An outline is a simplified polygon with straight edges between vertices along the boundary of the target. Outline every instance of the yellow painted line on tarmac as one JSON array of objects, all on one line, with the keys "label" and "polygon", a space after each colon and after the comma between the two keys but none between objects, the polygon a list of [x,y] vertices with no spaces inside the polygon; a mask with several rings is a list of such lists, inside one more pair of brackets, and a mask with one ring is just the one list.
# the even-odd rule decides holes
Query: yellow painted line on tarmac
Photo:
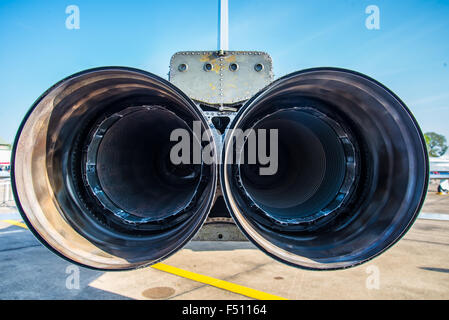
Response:
[{"label": "yellow painted line on tarmac", "polygon": [[192,280],[209,285],[232,292],[246,296],[252,298],[260,300],[286,300],[288,299],[278,296],[274,295],[250,288],[236,284],[226,281],[203,275],[185,270],[175,267],[161,263],[158,263],[154,265],[153,264],[152,268],[169,273]]},{"label": "yellow painted line on tarmac", "polygon": [[18,221],[12,220],[2,220],[0,221],[4,222],[14,225],[27,229],[29,228],[23,223]]},{"label": "yellow painted line on tarmac", "polygon": [[[252,298],[260,300],[286,300],[288,299],[278,296],[274,295],[261,291],[236,284],[227,281],[214,278],[209,276],[203,275],[168,265],[162,263],[158,263],[154,265],[153,264],[152,268],[169,273],[185,278],[209,285],[222,289],[235,293],[240,294]],[[12,220],[1,220],[1,221],[27,229],[29,228],[23,223],[18,221]]]}]

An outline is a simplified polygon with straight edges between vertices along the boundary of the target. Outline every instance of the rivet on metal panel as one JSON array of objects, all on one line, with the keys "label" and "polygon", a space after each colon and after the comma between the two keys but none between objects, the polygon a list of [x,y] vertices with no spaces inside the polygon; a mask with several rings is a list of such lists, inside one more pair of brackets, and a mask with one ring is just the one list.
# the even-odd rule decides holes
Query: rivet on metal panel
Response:
[{"label": "rivet on metal panel", "polygon": [[204,66],[204,70],[207,71],[211,71],[212,69],[212,64],[208,63],[205,63]]},{"label": "rivet on metal panel", "polygon": [[188,67],[185,63],[183,63],[178,66],[178,70],[181,72],[183,72],[187,71]]},{"label": "rivet on metal panel", "polygon": [[259,72],[263,70],[264,68],[263,64],[258,63],[258,64],[255,65],[254,68],[256,72]]}]

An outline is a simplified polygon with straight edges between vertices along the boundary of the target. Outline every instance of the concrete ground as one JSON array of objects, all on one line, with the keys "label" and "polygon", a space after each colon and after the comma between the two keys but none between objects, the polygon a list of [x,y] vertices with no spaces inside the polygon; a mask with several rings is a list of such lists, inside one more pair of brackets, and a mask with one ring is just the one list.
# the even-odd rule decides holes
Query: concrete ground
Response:
[{"label": "concrete ground", "polygon": [[449,195],[442,195],[435,193],[437,192],[429,191],[427,195],[422,209],[421,212],[430,213],[439,213],[448,214],[449,216]]},{"label": "concrete ground", "polygon": [[[275,261],[264,254],[248,242],[191,242],[188,246],[166,260],[164,264],[211,277],[289,299],[449,299],[449,221],[420,218],[400,242],[379,257],[363,265],[348,270],[320,272],[297,269]],[[249,297],[149,267],[144,269],[121,272],[101,272],[75,266],[57,256],[41,245],[27,229],[0,221],[0,299],[210,299],[249,299]],[[430,191],[422,211],[449,215],[449,196],[438,196]],[[2,207],[0,211],[0,220],[21,220],[13,207]]]}]

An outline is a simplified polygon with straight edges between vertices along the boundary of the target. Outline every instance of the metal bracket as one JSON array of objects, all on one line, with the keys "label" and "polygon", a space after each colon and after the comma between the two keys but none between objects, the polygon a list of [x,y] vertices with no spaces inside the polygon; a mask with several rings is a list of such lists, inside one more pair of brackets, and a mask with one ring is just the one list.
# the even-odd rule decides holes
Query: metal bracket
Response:
[{"label": "metal bracket", "polygon": [[265,52],[253,51],[226,51],[221,53],[216,51],[185,51],[176,53],[171,57],[169,76],[169,80],[187,94],[192,99],[202,103],[220,106],[222,110],[226,110],[225,105],[232,105],[247,100],[255,94],[273,81],[272,60],[270,56]]}]

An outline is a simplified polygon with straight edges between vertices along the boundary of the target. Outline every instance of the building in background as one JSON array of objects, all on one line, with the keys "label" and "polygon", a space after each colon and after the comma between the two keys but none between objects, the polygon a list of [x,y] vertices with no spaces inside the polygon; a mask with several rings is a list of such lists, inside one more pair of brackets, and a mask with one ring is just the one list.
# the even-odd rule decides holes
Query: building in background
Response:
[{"label": "building in background", "polygon": [[437,190],[438,194],[447,195],[449,192],[449,155],[447,151],[446,154],[440,157],[429,157],[430,167],[430,179],[438,179],[439,184]]},{"label": "building in background", "polygon": [[11,145],[4,140],[0,137],[0,178],[3,177],[9,177],[10,175],[10,169],[11,149]]}]

